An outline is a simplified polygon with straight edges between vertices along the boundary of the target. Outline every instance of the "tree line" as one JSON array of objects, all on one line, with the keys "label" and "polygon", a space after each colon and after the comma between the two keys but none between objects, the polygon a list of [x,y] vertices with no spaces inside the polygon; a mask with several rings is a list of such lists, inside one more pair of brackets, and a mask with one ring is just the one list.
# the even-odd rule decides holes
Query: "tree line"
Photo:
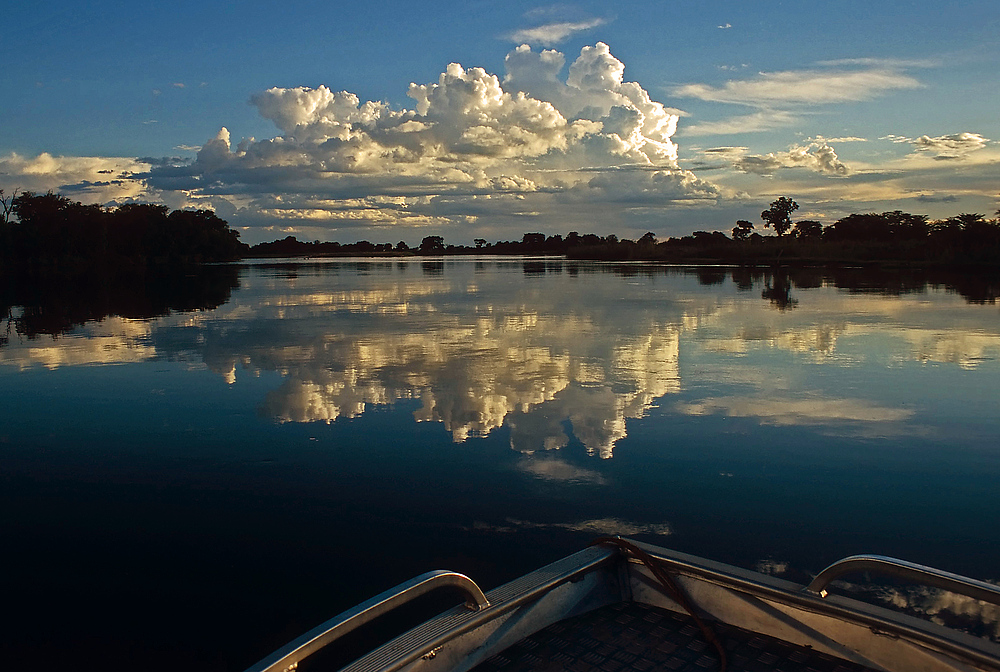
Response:
[{"label": "tree line", "polygon": [[83,204],[53,193],[37,194],[26,192],[6,196],[0,190],[0,263],[5,269],[90,270],[95,268],[140,269],[239,260],[250,248],[239,241],[239,233],[230,227],[227,222],[208,210],[169,210],[166,206],[149,204],[126,204],[111,208]]},{"label": "tree line", "polygon": [[395,243],[301,241],[292,236],[250,247],[239,241],[239,233],[209,210],[169,210],[163,205],[128,204],[110,208],[78,203],[60,195],[23,193],[6,196],[0,189],[0,264],[5,267],[90,268],[99,265],[121,268],[159,267],[234,260],[248,257],[460,255],[469,254],[526,255],[562,255],[574,259],[666,261],[676,263],[882,263],[995,266],[1000,259],[1000,219],[988,219],[982,214],[964,213],[943,220],[897,211],[848,215],[826,227],[816,220],[791,221],[798,204],[790,197],[779,197],[760,213],[764,229],[773,229],[775,236],[761,236],[752,221],[738,220],[729,237],[721,231],[697,231],[687,236],[659,240],[651,231],[635,240],[571,231],[567,236],[525,232],[520,240],[490,242],[478,237],[472,246],[447,244],[441,235],[426,236],[415,248],[402,241]]},{"label": "tree line", "polygon": [[290,236],[282,240],[252,246],[248,256],[375,256],[488,254],[511,255],[562,255],[572,259],[665,261],[675,263],[720,263],[743,264],[776,263],[895,263],[907,265],[988,266],[1000,263],[1000,219],[988,219],[982,214],[964,213],[942,220],[931,220],[928,216],[896,211],[848,215],[825,227],[816,220],[792,221],[791,214],[800,207],[792,198],[780,196],[761,212],[762,228],[774,230],[775,236],[761,236],[752,221],[738,220],[729,237],[721,231],[696,231],[690,235],[659,240],[651,231],[635,240],[571,231],[567,236],[525,232],[520,240],[489,242],[479,237],[472,246],[446,244],[443,236],[425,236],[418,247],[409,247],[405,242],[376,244],[364,240],[351,244],[324,242],[304,242]]}]

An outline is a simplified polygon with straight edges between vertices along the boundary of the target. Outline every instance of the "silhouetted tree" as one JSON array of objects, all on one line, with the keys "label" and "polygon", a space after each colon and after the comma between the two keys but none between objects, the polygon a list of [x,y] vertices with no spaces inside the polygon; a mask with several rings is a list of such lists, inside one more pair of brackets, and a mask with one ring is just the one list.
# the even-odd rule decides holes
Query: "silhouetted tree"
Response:
[{"label": "silhouetted tree", "polygon": [[444,249],[444,240],[442,236],[428,236],[423,238],[419,248],[420,252],[424,254],[433,253],[441,253]]},{"label": "silhouetted tree", "polygon": [[248,248],[238,240],[240,234],[212,212],[207,210],[167,212],[166,206],[130,204],[109,211],[97,205],[86,205],[50,192],[42,195],[25,192],[15,198],[10,208],[18,221],[5,225],[7,249],[4,254],[21,266],[51,266],[69,271],[104,265],[137,267],[151,264],[195,263],[233,260],[241,257]]},{"label": "silhouetted tree", "polygon": [[748,240],[754,228],[754,226],[752,222],[745,220],[738,220],[732,231],[732,236],[734,240]]},{"label": "silhouetted tree", "polygon": [[8,224],[13,213],[13,204],[17,197],[19,188],[14,188],[10,196],[5,196],[5,191],[0,188],[0,209],[2,209],[2,213],[0,213],[0,217],[2,217],[2,224]]},{"label": "silhouetted tree", "polygon": [[823,229],[820,222],[813,220],[802,220],[795,223],[792,232],[793,236],[800,239],[817,239],[821,237]]},{"label": "silhouetted tree", "polygon": [[790,214],[799,207],[795,201],[787,197],[781,197],[771,202],[769,209],[762,212],[761,216],[765,223],[765,228],[772,227],[780,238],[787,232],[791,226]]},{"label": "silhouetted tree", "polygon": [[540,248],[545,244],[546,237],[543,233],[524,233],[522,237],[522,245],[529,248]]}]

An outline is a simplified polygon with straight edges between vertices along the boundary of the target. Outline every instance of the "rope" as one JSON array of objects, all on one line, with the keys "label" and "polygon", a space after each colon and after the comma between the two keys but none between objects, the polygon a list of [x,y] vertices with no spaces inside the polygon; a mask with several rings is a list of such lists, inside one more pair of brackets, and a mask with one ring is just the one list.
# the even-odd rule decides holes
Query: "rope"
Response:
[{"label": "rope", "polygon": [[727,665],[727,659],[724,647],[712,628],[708,625],[698,616],[692,603],[686,594],[672,577],[661,568],[651,556],[639,547],[628,541],[619,537],[602,537],[591,542],[590,546],[608,543],[616,546],[624,553],[634,557],[644,564],[659,583],[664,593],[682,607],[692,618],[701,631],[707,643],[711,644],[716,649],[719,659],[719,672],[725,672]]}]

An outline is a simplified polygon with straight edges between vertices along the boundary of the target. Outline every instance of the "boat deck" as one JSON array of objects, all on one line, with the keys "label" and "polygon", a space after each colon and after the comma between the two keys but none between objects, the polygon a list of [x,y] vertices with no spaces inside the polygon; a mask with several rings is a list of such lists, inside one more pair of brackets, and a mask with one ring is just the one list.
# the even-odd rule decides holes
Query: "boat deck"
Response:
[{"label": "boat deck", "polygon": [[[690,617],[639,603],[618,603],[560,622],[522,640],[476,667],[473,672],[512,672],[568,670],[572,672],[703,672],[719,669],[717,649],[705,642],[702,633]],[[869,668],[779,640],[723,624],[711,623],[712,627],[724,645],[728,659],[727,672],[871,672]]]}]

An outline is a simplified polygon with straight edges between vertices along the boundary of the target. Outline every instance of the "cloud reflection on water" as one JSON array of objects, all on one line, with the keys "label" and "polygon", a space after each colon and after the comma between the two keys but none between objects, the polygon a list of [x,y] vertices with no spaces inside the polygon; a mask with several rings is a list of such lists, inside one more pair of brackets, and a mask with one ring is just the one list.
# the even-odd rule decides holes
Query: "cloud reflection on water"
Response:
[{"label": "cloud reflection on water", "polygon": [[719,413],[732,417],[756,417],[763,423],[782,425],[825,424],[839,421],[861,423],[903,422],[915,415],[912,410],[880,406],[869,401],[857,399],[814,398],[738,397],[705,398],[697,402],[677,404],[678,411],[690,415],[705,415]]},{"label": "cloud reflection on water", "polygon": [[[971,370],[999,359],[1000,341],[992,306],[968,306],[957,296],[936,289],[893,296],[851,293],[817,282],[795,285],[796,310],[776,311],[742,275],[727,285],[725,269],[706,286],[681,272],[548,261],[530,272],[520,261],[441,261],[432,271],[422,262],[342,262],[251,267],[231,301],[211,311],[171,314],[151,320],[105,319],[78,327],[70,335],[12,339],[0,351],[0,363],[21,368],[140,362],[159,358],[202,363],[233,386],[243,375],[276,372],[285,379],[261,400],[259,414],[282,423],[327,422],[357,417],[372,407],[415,400],[414,421],[441,423],[457,443],[508,427],[511,448],[527,455],[563,449],[576,438],[589,454],[609,458],[627,433],[627,421],[642,418],[666,395],[686,395],[668,408],[689,416],[724,415],[777,425],[822,425],[856,433],[859,426],[903,425],[916,413],[892,399],[868,398],[808,383],[790,364],[799,361],[825,367],[891,367],[903,362],[938,362]],[[576,479],[553,461],[526,463],[523,469],[542,479]],[[786,366],[759,360],[768,352],[789,355]],[[699,390],[714,381],[715,390]]]}]

